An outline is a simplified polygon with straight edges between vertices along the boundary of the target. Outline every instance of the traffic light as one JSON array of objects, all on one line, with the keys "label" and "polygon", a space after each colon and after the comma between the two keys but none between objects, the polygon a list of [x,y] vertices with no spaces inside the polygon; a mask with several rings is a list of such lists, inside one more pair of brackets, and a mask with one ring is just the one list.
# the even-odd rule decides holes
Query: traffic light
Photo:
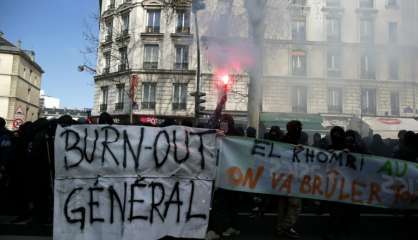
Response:
[{"label": "traffic light", "polygon": [[198,114],[199,113],[205,110],[205,107],[200,105],[206,102],[206,100],[202,98],[206,96],[206,93],[198,92],[192,92],[190,95],[194,97],[195,97],[195,103],[196,105],[195,110]]},{"label": "traffic light", "polygon": [[206,8],[206,3],[205,5],[204,0],[193,0],[192,3],[192,11],[195,13],[200,10],[202,10]]}]

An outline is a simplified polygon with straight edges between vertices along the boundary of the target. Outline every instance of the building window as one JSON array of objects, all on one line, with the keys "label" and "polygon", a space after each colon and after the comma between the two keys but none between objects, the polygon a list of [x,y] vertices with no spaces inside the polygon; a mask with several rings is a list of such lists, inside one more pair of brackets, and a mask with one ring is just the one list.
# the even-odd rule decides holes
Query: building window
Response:
[{"label": "building window", "polygon": [[366,53],[361,56],[361,78],[366,79],[375,79],[375,62],[374,57],[370,56],[372,55]]},{"label": "building window", "polygon": [[327,55],[327,72],[329,77],[340,77],[341,75],[341,52],[337,49],[329,49]]},{"label": "building window", "polygon": [[374,6],[374,0],[360,0],[360,8],[373,8]]},{"label": "building window", "polygon": [[299,19],[297,20],[293,20],[292,23],[292,40],[297,41],[305,41],[306,39],[306,21],[305,19],[301,20]]},{"label": "building window", "polygon": [[391,115],[398,116],[400,115],[400,108],[399,97],[399,93],[397,92],[391,92]]},{"label": "building window", "polygon": [[292,112],[296,112],[305,113],[307,112],[307,88],[305,87],[294,87],[292,90]]},{"label": "building window", "polygon": [[389,76],[390,80],[398,80],[399,78],[399,66],[398,59],[395,57],[393,57],[389,59]]},{"label": "building window", "polygon": [[327,23],[327,40],[330,41],[340,41],[341,39],[341,32],[340,28],[341,24],[340,19],[336,18],[328,18]]},{"label": "building window", "polygon": [[331,113],[342,113],[342,89],[338,88],[330,88],[328,92],[328,111]]},{"label": "building window", "polygon": [[151,33],[159,33],[160,31],[160,17],[161,11],[159,10],[148,10],[147,15],[148,13],[148,20],[147,25],[146,32]]},{"label": "building window", "polygon": [[119,49],[120,55],[120,60],[119,71],[124,71],[128,69],[128,62],[127,47],[124,47]]},{"label": "building window", "polygon": [[361,96],[361,108],[362,114],[371,115],[376,115],[376,90],[374,89],[362,89]]},{"label": "building window", "polygon": [[129,31],[130,17],[129,12],[127,12],[122,14],[122,35],[128,35]]},{"label": "building window", "polygon": [[327,7],[340,7],[341,3],[340,5],[340,0],[327,0],[326,3]]},{"label": "building window", "polygon": [[177,21],[176,32],[179,33],[190,33],[190,13],[189,11],[181,10],[182,11],[177,11]]},{"label": "building window", "polygon": [[159,47],[159,45],[152,45],[148,44],[144,46],[144,53],[145,51],[144,58],[144,69],[158,69]]},{"label": "building window", "polygon": [[306,68],[307,70],[306,64],[307,66],[306,59],[306,53],[303,51],[293,51],[292,54],[292,71],[293,75],[298,76],[306,76]]},{"label": "building window", "polygon": [[188,46],[181,45],[177,45],[179,46],[176,46],[176,56],[175,69],[178,70],[187,70],[188,68]]},{"label": "building window", "polygon": [[141,102],[141,105],[142,109],[155,109],[156,97],[156,83],[143,83],[142,104]]},{"label": "building window", "polygon": [[115,105],[115,109],[118,110],[123,110],[124,100],[125,88],[125,84],[118,84],[116,85],[117,93],[117,101]]},{"label": "building window", "polygon": [[386,7],[391,8],[396,8],[400,5],[398,5],[398,0],[386,0],[387,2]]},{"label": "building window", "polygon": [[29,79],[28,77],[29,82],[32,82],[32,77],[33,71],[31,68],[29,71]]},{"label": "building window", "polygon": [[110,72],[111,56],[111,52],[106,52],[104,53],[103,53],[105,61],[105,65],[104,72],[105,74]]},{"label": "building window", "polygon": [[388,38],[390,43],[395,43],[397,42],[398,28],[398,24],[395,22],[391,22],[389,23],[388,24]]},{"label": "building window", "polygon": [[187,84],[174,84],[173,103],[173,110],[184,110],[186,109],[187,101]]},{"label": "building window", "polygon": [[31,93],[31,88],[29,87],[27,91],[27,101],[30,102],[30,98],[31,96],[30,97]]},{"label": "building window", "polygon": [[370,43],[374,42],[374,23],[372,19],[361,19],[360,22],[360,41],[366,43]]},{"label": "building window", "polygon": [[113,18],[108,18],[108,20],[107,18],[105,22],[106,28],[106,32],[105,41],[107,42],[112,41],[113,29]]},{"label": "building window", "polygon": [[108,95],[108,87],[106,86],[102,87],[101,88],[101,98],[100,111],[102,112],[107,111]]},{"label": "building window", "polygon": [[114,9],[115,7],[115,0],[110,0],[109,9]]}]

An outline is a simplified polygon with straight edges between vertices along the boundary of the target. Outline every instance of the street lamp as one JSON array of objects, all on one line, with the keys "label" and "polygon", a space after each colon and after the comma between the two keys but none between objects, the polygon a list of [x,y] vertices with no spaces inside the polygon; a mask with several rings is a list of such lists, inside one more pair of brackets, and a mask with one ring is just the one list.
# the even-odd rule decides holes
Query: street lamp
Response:
[{"label": "street lamp", "polygon": [[83,65],[79,65],[78,67],[78,71],[81,72],[87,71],[92,73],[95,74],[96,74],[96,70],[84,64]]}]

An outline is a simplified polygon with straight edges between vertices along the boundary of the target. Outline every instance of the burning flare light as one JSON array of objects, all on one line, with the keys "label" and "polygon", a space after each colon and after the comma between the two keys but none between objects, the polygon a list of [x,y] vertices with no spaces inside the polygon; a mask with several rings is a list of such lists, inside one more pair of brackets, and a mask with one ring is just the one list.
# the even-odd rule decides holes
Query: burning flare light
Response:
[{"label": "burning flare light", "polygon": [[222,81],[224,85],[227,85],[229,82],[229,75],[223,75],[221,78]]}]

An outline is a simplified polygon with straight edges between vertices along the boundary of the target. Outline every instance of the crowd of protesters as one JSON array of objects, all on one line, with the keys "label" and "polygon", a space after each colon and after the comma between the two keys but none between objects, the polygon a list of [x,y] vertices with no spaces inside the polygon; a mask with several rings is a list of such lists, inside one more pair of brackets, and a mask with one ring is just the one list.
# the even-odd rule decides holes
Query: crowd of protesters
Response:
[{"label": "crowd of protesters", "polygon": [[[83,118],[76,121],[67,115],[53,120],[40,119],[34,122],[27,122],[20,126],[18,130],[13,132],[6,129],[6,121],[0,117],[0,197],[0,214],[19,216],[11,222],[16,223],[51,223],[52,219],[54,164],[54,135],[57,125],[67,126],[75,124],[87,124]],[[228,190],[217,189],[214,194],[213,207],[210,217],[208,239],[218,239],[222,236],[227,237],[240,234],[237,225],[237,198],[241,201],[246,203],[250,211],[258,212],[266,204],[274,205],[278,220],[276,228],[277,234],[292,238],[299,238],[299,234],[294,227],[302,208],[301,199],[286,197],[269,197],[253,194],[237,194]],[[358,132],[351,130],[346,131],[340,127],[333,127],[327,135],[316,133],[312,136],[311,146],[331,151],[342,150],[358,153],[389,157],[418,162],[418,134],[410,131],[400,131],[397,140],[383,139],[377,134],[370,137],[362,138]],[[309,145],[308,136],[303,130],[302,122],[295,120],[289,122],[285,132],[277,126],[272,126],[263,137],[268,140],[292,144],[297,146]],[[246,129],[235,127],[233,116],[221,114],[222,108],[218,108],[207,124],[198,127],[221,129],[226,136],[242,136],[252,138],[257,136],[256,129],[250,127]],[[355,215],[356,211],[355,207],[338,204],[330,204],[329,209],[331,216],[331,225],[340,226],[347,225],[346,221],[350,221]],[[188,120],[178,123],[174,120],[167,120],[161,125],[162,127],[174,125],[193,126],[192,122]],[[111,114],[103,113],[98,120],[98,124],[114,124]],[[337,226],[334,230],[339,231]]]}]

